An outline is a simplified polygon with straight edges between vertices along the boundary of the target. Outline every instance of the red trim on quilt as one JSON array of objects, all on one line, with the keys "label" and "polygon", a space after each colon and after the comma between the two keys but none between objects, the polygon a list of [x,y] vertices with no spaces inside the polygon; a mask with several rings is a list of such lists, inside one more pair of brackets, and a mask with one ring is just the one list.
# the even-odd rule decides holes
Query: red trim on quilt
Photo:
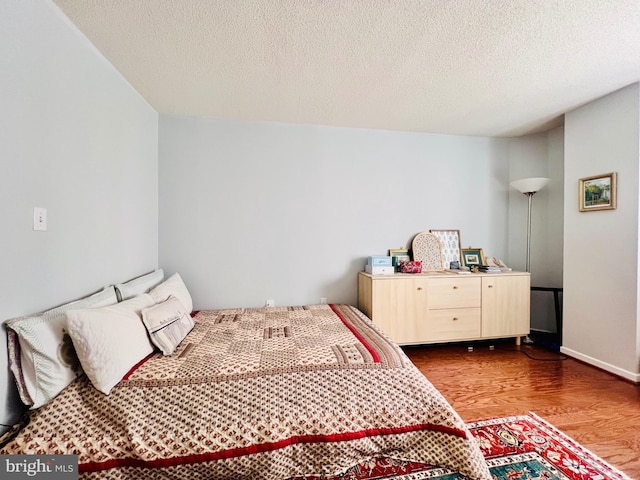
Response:
[{"label": "red trim on quilt", "polygon": [[154,352],[151,353],[141,360],[128,371],[123,378],[123,380],[128,380],[129,377],[142,365],[150,358],[154,355]]},{"label": "red trim on quilt", "polygon": [[134,458],[115,459],[102,462],[91,462],[78,465],[80,473],[100,471],[120,467],[160,468],[178,465],[201,463],[209,461],[213,461],[272,451],[298,444],[327,443],[356,440],[369,437],[390,435],[421,431],[431,431],[449,434],[463,438],[468,438],[464,430],[441,425],[427,424],[418,424],[399,427],[375,428],[337,434],[321,435],[300,435],[273,442],[269,442],[255,445],[199,454],[195,454],[147,461]]},{"label": "red trim on quilt", "polygon": [[335,306],[333,303],[329,305],[334,312],[342,321],[345,325],[357,338],[365,347],[369,351],[373,358],[374,363],[380,363],[380,358],[376,350],[368,343],[351,323],[345,319]]}]

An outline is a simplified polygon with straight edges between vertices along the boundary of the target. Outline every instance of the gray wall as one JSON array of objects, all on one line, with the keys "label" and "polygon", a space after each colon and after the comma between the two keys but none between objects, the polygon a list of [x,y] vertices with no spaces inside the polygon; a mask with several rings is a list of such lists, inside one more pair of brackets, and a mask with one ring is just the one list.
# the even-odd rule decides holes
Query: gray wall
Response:
[{"label": "gray wall", "polygon": [[159,171],[159,224],[160,264],[169,272],[180,271],[191,291],[197,308],[261,306],[267,298],[274,298],[277,305],[318,303],[323,296],[330,302],[357,303],[357,272],[363,270],[367,255],[386,254],[389,248],[408,247],[413,236],[422,231],[447,228],[460,229],[463,247],[482,247],[486,254],[507,258],[508,140],[439,135],[168,116],[160,116]]},{"label": "gray wall", "polygon": [[[52,307],[157,267],[157,149],[158,133],[157,114],[49,1],[24,0],[0,3],[0,58],[3,62],[0,77],[0,216],[2,228],[0,239],[0,321]],[[5,331],[1,328],[0,340],[0,423],[10,423],[19,409],[7,368]],[[35,206],[48,209],[48,231],[32,231],[32,213]]]},{"label": "gray wall", "polygon": [[[550,179],[549,184],[534,195],[532,203],[531,282],[532,286],[547,287],[563,287],[563,218],[564,196],[563,172],[564,166],[564,131],[561,127],[544,133],[510,139],[509,155],[510,161],[510,180],[533,177],[546,177]],[[509,243],[508,266],[518,270],[524,270],[526,261],[527,225],[527,216],[528,204],[527,197],[511,187],[509,197]],[[533,291],[531,297],[531,327],[535,330],[555,332],[557,328],[553,293]]]},{"label": "gray wall", "polygon": [[[635,381],[640,381],[640,341],[638,313],[638,245],[640,126],[640,89],[637,83],[567,113],[565,120],[564,285],[565,292],[564,315],[565,321],[563,351],[571,355]],[[614,171],[618,174],[618,205],[616,210],[578,212],[578,179]]]}]

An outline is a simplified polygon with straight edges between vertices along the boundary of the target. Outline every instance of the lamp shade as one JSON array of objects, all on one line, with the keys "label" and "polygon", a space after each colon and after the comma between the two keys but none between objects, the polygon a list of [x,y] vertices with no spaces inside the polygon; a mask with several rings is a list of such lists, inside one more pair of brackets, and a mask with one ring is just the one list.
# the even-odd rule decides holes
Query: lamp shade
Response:
[{"label": "lamp shade", "polygon": [[537,177],[533,178],[527,178],[513,181],[509,184],[518,190],[522,193],[535,193],[547,185],[550,180],[549,178]]}]

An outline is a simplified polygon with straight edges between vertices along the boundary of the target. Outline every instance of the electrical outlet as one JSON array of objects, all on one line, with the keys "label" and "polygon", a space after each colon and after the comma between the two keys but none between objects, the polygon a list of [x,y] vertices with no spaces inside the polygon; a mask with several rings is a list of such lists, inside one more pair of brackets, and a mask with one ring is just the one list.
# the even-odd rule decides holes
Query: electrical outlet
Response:
[{"label": "electrical outlet", "polygon": [[266,299],[265,302],[265,306],[268,307],[274,307],[275,305],[275,300],[273,299]]},{"label": "electrical outlet", "polygon": [[320,300],[320,304],[327,304],[327,297],[321,297]]}]

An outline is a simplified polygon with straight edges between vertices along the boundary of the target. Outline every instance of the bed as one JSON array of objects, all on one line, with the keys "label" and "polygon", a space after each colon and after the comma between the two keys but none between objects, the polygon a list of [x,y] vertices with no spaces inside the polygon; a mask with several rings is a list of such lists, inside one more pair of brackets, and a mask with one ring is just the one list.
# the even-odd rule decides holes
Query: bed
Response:
[{"label": "bed", "polygon": [[[161,343],[151,342],[151,350],[117,381],[103,383],[94,370],[107,369],[102,356],[84,350],[97,347],[72,338],[84,371],[45,404],[29,410],[22,422],[0,440],[0,454],[77,454],[81,479],[278,479],[338,476],[354,465],[382,457],[420,462],[448,469],[474,479],[491,479],[481,452],[460,417],[399,348],[361,312],[350,305],[313,305],[301,306],[192,311],[181,339],[173,339],[174,349],[167,355]],[[117,322],[102,316],[92,325],[99,329],[112,322],[109,332],[99,331],[103,342],[111,336],[126,344],[134,335],[123,335]],[[155,299],[147,293],[141,308],[140,295],[121,303],[135,305],[137,313],[155,307]],[[67,311],[67,327],[73,334],[73,315],[81,310]]]}]

